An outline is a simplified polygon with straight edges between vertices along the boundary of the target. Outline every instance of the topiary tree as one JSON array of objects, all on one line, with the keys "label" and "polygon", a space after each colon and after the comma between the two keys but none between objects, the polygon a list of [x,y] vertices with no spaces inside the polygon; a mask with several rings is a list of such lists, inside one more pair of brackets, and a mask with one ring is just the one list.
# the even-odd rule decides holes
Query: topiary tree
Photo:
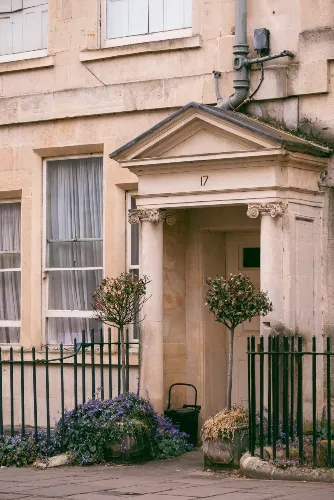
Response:
[{"label": "topiary tree", "polygon": [[125,326],[136,323],[139,313],[149,297],[146,296],[146,288],[150,280],[147,276],[139,278],[130,273],[121,273],[117,278],[105,278],[96,289],[93,295],[92,304],[94,314],[94,318],[103,323],[118,328],[120,332],[121,366],[121,380],[122,394],[124,395],[128,392],[128,388],[126,384],[126,378],[124,330]]},{"label": "topiary tree", "polygon": [[228,372],[227,395],[227,409],[231,411],[232,385],[233,355],[234,332],[237,326],[245,321],[257,316],[264,316],[274,309],[268,297],[267,293],[256,289],[248,276],[241,274],[236,275],[231,274],[227,279],[220,277],[213,279],[209,278],[205,281],[209,286],[206,299],[206,304],[214,315],[217,322],[224,324],[229,331]]}]

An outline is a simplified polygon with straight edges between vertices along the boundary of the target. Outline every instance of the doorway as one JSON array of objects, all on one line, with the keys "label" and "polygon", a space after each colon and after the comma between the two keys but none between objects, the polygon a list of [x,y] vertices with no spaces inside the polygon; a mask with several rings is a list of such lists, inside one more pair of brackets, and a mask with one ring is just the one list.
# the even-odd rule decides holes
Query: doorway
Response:
[{"label": "doorway", "polygon": [[[235,231],[225,232],[215,232],[205,231],[203,235],[203,272],[204,282],[207,277],[226,276],[241,273],[248,275],[256,287],[260,287],[260,233]],[[227,363],[228,343],[228,333],[223,325],[215,322],[213,315],[205,307],[204,318],[204,403],[206,416],[212,415],[226,406]],[[247,337],[253,335],[258,338],[260,334],[260,321],[258,317],[249,322],[242,323],[235,331],[234,350],[233,384],[232,403],[247,407],[248,401],[247,368]],[[204,295],[208,287],[204,285]]]},{"label": "doorway", "polygon": [[[242,273],[248,275],[254,285],[258,288],[260,287],[260,233],[255,233],[238,232],[236,233],[226,233],[226,275]],[[248,403],[247,364],[247,337],[253,335],[259,338],[260,332],[260,320],[258,316],[249,322],[245,322],[238,326],[235,332],[234,347],[233,386],[232,395],[232,402],[247,407]],[[226,332],[226,338],[228,337]]]}]

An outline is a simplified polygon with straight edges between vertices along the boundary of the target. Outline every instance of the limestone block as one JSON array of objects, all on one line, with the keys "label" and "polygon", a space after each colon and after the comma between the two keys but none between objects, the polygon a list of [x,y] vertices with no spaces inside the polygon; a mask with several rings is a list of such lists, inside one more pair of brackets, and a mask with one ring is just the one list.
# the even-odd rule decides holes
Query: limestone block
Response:
[{"label": "limestone block", "polygon": [[310,64],[289,65],[287,69],[288,74],[287,89],[288,96],[297,95],[316,94],[328,92],[328,64],[326,59],[325,61],[321,61],[309,63]]},{"label": "limestone block", "polygon": [[[251,36],[256,28],[265,27],[269,29],[271,33],[271,53],[277,53],[284,49],[287,49],[296,52],[298,48],[298,36],[300,28],[299,24],[300,12],[300,3],[289,0],[271,0],[270,3],[266,0],[248,0],[248,32]],[[250,47],[254,46],[250,42]],[[285,65],[284,60],[282,61]]]},{"label": "limestone block", "polygon": [[[310,63],[310,61],[322,61],[334,59],[334,33],[333,23],[326,25],[332,27],[328,28],[318,29],[313,29],[306,31],[300,33],[299,40],[299,57],[301,62]],[[332,15],[334,18],[334,10],[332,5]]]},{"label": "limestone block", "polygon": [[53,67],[55,64],[55,60],[54,56],[47,56],[45,57],[40,57],[32,59],[22,60],[16,61],[12,61],[5,63],[0,63],[0,73],[7,73],[11,72],[31,70],[41,68]]},{"label": "limestone block", "polygon": [[9,98],[11,99],[1,99],[0,112],[0,125],[6,124],[8,123],[17,122],[19,118],[19,100],[14,98]]},{"label": "limestone block", "polygon": [[[257,92],[254,97],[257,100],[274,99],[283,98],[287,97],[287,70],[286,66],[276,65],[278,66],[265,67],[264,78],[262,84]],[[260,80],[261,74],[260,70],[252,70],[251,73],[251,86],[250,93],[257,88]]]},{"label": "limestone block", "polygon": [[58,118],[66,116],[71,116],[119,111],[124,109],[123,104],[123,89],[121,85],[117,85],[113,86],[103,86],[87,89],[65,91],[54,94],[54,118]]},{"label": "limestone block", "polygon": [[219,37],[221,32],[222,16],[222,2],[219,0],[207,0],[203,2],[202,13],[202,26],[201,33],[204,39],[211,39]]},{"label": "limestone block", "polygon": [[154,81],[139,82],[131,83],[124,85],[123,90],[124,107],[129,110],[146,109],[152,106],[155,107],[163,107],[165,103],[164,102],[164,97],[163,92],[164,84],[162,80],[152,80]]},{"label": "limestone block", "polygon": [[232,71],[233,59],[233,46],[235,43],[235,39],[234,35],[230,34],[223,37],[218,38],[217,42],[218,42],[219,57],[218,62],[218,66],[213,69],[223,72]]},{"label": "limestone block", "polygon": [[315,96],[303,96],[299,98],[300,127],[304,132],[315,135],[319,134],[322,137],[326,139],[333,140],[334,136],[334,97],[332,93]]},{"label": "limestone block", "polygon": [[45,461],[37,461],[34,465],[34,467],[42,469],[49,468],[59,467],[62,466],[69,465],[69,459],[68,455],[64,454],[56,456],[52,457],[51,457]]},{"label": "limestone block", "polygon": [[302,8],[300,11],[300,15],[301,31],[303,32],[307,30],[323,29],[334,26],[334,15],[333,4],[332,0],[303,0]]},{"label": "limestone block", "polygon": [[19,121],[25,122],[30,121],[35,121],[39,120],[46,119],[52,115],[52,107],[53,103],[52,94],[38,94],[40,95],[26,96],[20,99],[19,114]]},{"label": "limestone block", "polygon": [[182,60],[182,71],[181,75],[184,76],[201,75],[211,73],[219,67],[218,58],[218,41],[215,39],[203,42],[201,50],[193,50],[189,51],[184,50],[181,52]]},{"label": "limestone block", "polygon": [[10,170],[14,168],[14,159],[13,150],[10,148],[2,148],[1,151],[1,155],[0,170],[3,171]]},{"label": "limestone block", "polygon": [[192,76],[192,77],[173,79],[169,79],[164,81],[163,90],[163,100],[164,106],[182,106],[186,103],[193,101],[202,102],[202,97],[203,77],[199,76]]},{"label": "limestone block", "polygon": [[259,118],[265,121],[274,121],[288,129],[294,130],[298,128],[298,98],[293,97],[282,100],[273,100],[261,102],[257,101],[258,100],[252,102],[247,105],[247,113],[251,115]]},{"label": "limestone block", "polygon": [[225,0],[222,3],[220,36],[228,35],[232,35],[234,31],[235,23],[235,0]]}]

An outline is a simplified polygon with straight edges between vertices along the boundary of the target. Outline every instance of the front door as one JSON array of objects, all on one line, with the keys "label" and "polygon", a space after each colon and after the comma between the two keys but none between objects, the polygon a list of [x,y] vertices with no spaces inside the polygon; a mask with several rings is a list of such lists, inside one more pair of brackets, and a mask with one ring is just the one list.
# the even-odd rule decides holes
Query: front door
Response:
[{"label": "front door", "polygon": [[[226,275],[242,273],[248,275],[256,287],[260,288],[260,234],[251,232],[232,232],[226,234],[226,245],[225,249],[226,267]],[[258,316],[250,322],[246,322],[240,325],[236,330],[234,344],[234,355],[233,378],[232,401],[233,403],[247,407],[248,403],[247,364],[247,337],[253,335],[257,336],[257,342],[260,334],[260,321]]]}]

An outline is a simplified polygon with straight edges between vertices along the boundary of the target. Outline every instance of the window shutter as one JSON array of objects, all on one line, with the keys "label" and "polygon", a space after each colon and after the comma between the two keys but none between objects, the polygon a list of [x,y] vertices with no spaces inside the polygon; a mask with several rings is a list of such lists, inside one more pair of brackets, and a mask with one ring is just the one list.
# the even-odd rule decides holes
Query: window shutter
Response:
[{"label": "window shutter", "polygon": [[[45,5],[47,6],[48,4],[48,0],[23,0],[23,4],[23,8],[28,8],[40,6]],[[66,0],[64,1],[68,1],[70,0]],[[20,0],[21,1],[22,3],[22,0]]]},{"label": "window shutter", "polygon": [[43,49],[48,47],[48,9],[42,8],[41,15],[41,49]]},{"label": "window shutter", "polygon": [[183,0],[184,8],[184,16],[183,18],[184,22],[184,26],[182,27],[187,28],[192,27],[192,18],[193,4],[193,0]]},{"label": "window shutter", "polygon": [[9,16],[1,16],[0,19],[0,55],[12,54],[13,50],[13,23],[12,16],[8,15]]},{"label": "window shutter", "polygon": [[149,32],[152,33],[156,32],[160,32],[164,30],[164,0],[149,0]]},{"label": "window shutter", "polygon": [[23,51],[30,51],[42,49],[47,47],[47,7],[44,3],[39,5],[31,8],[24,9],[23,14]]},{"label": "window shutter", "polygon": [[23,0],[0,0],[0,14],[3,13],[8,13],[23,9]]},{"label": "window shutter", "polygon": [[108,0],[107,7],[107,38],[115,38],[124,37],[129,35],[129,0]]},{"label": "window shutter", "polygon": [[12,14],[13,24],[13,53],[17,53],[24,52],[23,43],[23,11],[21,11]]},{"label": "window shutter", "polygon": [[148,0],[129,0],[129,35],[148,34],[148,23],[149,13],[148,4]]},{"label": "window shutter", "polygon": [[185,28],[191,26],[192,14],[192,0],[164,0],[164,30],[172,30]]}]

